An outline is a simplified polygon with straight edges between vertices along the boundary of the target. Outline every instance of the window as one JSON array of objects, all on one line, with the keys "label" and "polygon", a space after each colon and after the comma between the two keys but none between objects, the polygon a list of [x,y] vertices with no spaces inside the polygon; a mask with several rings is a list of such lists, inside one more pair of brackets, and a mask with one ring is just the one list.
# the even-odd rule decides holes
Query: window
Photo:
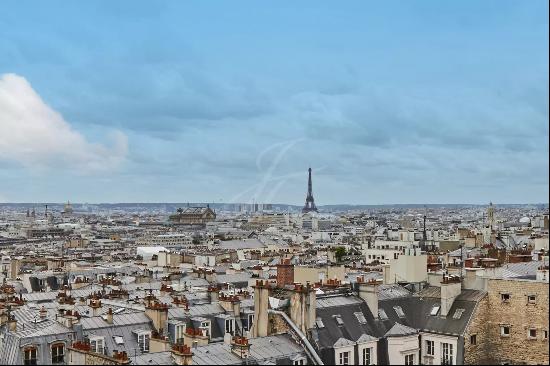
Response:
[{"label": "window", "polygon": [[27,365],[37,365],[37,349],[34,347],[29,347],[24,350],[24,364]]},{"label": "window", "polygon": [[118,345],[122,345],[124,344],[124,340],[123,337],[119,336],[113,336],[114,342]]},{"label": "window", "polygon": [[206,321],[205,322],[201,322],[201,324],[200,328],[205,336],[209,337],[210,335],[210,322]]},{"label": "window", "polygon": [[355,312],[354,314],[360,324],[366,324],[367,322],[365,318],[363,313],[361,312]]},{"label": "window", "polygon": [[388,320],[388,317],[386,313],[383,309],[379,309],[379,314],[378,314],[380,319],[383,320]]},{"label": "window", "polygon": [[343,320],[342,320],[340,315],[335,315],[334,317],[338,325],[344,325],[344,324]]},{"label": "window", "polygon": [[502,293],[501,296],[501,300],[502,302],[506,302],[506,303],[510,301],[510,294],[506,293]]},{"label": "window", "polygon": [[453,345],[449,343],[442,343],[442,351],[441,364],[444,365],[453,365]]},{"label": "window", "polygon": [[528,338],[531,339],[536,339],[537,337],[537,330],[532,328],[530,330],[529,328],[528,334]]},{"label": "window", "polygon": [[394,309],[397,315],[401,318],[405,317],[405,315],[401,307],[399,306],[394,306]]},{"label": "window", "polygon": [[426,355],[430,355],[433,356],[434,354],[434,341],[430,340],[426,340]]},{"label": "window", "polygon": [[536,295],[528,295],[528,304],[536,304]]},{"label": "window", "polygon": [[233,335],[234,331],[234,323],[233,319],[226,319],[225,322],[225,333],[229,333]]},{"label": "window", "polygon": [[177,324],[175,327],[175,343],[178,344],[183,344],[184,342],[184,333],[185,335],[186,325],[184,324]]},{"label": "window", "polygon": [[64,363],[64,344],[60,343],[59,343],[52,345],[51,350],[52,364],[55,364]]},{"label": "window", "polygon": [[363,349],[362,360],[363,361],[362,364],[365,365],[371,365],[372,359],[372,353],[373,349],[371,348],[365,348]]},{"label": "window", "polygon": [[440,307],[440,306],[435,305],[437,306],[433,306],[432,311],[431,309],[430,315],[435,316],[438,314]]},{"label": "window", "polygon": [[254,322],[254,314],[249,314],[248,317],[248,330],[251,330],[252,328],[252,326]]},{"label": "window", "polygon": [[104,354],[104,339],[102,338],[92,338],[90,341],[90,343],[91,351],[97,353]]},{"label": "window", "polygon": [[510,335],[510,327],[508,326],[502,326],[500,327],[501,329],[501,337],[509,337]]},{"label": "window", "polygon": [[316,320],[316,324],[318,328],[324,328],[324,324],[321,318],[317,318]]},{"label": "window", "polygon": [[543,339],[546,339],[544,340],[548,339],[548,332],[549,331],[545,330],[543,332]]},{"label": "window", "polygon": [[146,333],[141,333],[143,334],[138,334],[138,344],[141,351],[145,353],[145,352],[149,352],[150,334]]},{"label": "window", "polygon": [[414,354],[410,354],[405,356],[405,360],[404,364],[407,365],[414,365]]},{"label": "window", "polygon": [[465,309],[458,308],[460,309],[456,309],[454,315],[453,314],[453,319],[460,319],[465,310]]},{"label": "window", "polygon": [[294,361],[293,360],[293,365],[306,365],[306,360],[303,358],[299,358],[301,359],[298,359]]},{"label": "window", "polygon": [[470,344],[472,345],[476,345],[477,343],[477,335],[473,334],[475,335],[471,335],[470,338]]},{"label": "window", "polygon": [[339,355],[339,364],[342,365],[349,365],[349,358],[350,352],[341,352]]}]

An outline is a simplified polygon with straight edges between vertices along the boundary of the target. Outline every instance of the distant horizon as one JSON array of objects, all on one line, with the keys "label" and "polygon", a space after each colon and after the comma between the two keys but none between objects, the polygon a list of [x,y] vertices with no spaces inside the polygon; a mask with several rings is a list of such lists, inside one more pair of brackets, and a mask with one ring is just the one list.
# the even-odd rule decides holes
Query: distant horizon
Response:
[{"label": "distant horizon", "polygon": [[[348,203],[324,204],[317,204],[317,207],[346,206],[354,207],[357,206],[361,207],[390,206],[443,206],[447,205],[454,206],[488,206],[490,202],[484,203],[448,203],[390,203],[368,204],[356,203],[352,204]],[[70,205],[133,205],[137,204],[154,205],[180,205],[184,208],[188,202],[101,202],[76,202],[70,201]],[[238,202],[189,202],[189,206],[193,207],[211,205],[251,205],[254,203]],[[68,202],[56,202],[52,201],[50,202],[0,202],[0,205],[51,205],[63,205]],[[494,206],[506,206],[525,205],[546,206],[550,205],[549,202],[501,203],[492,202]],[[300,207],[304,204],[278,203],[269,203],[255,202],[255,204],[263,205]]]}]

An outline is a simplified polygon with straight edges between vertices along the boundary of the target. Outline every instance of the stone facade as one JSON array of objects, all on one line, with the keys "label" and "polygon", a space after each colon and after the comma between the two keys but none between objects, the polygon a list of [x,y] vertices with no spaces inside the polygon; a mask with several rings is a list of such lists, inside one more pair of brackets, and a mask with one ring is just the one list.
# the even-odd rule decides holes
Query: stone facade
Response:
[{"label": "stone facade", "polygon": [[[549,345],[548,336],[549,318],[548,313],[549,307],[548,284],[544,282],[515,279],[489,279],[487,288],[488,294],[478,305],[465,334],[465,364],[500,364],[504,363],[517,364],[549,364]],[[530,337],[530,330],[536,330],[536,337]],[[506,332],[501,327],[509,328],[509,334],[501,334]]]}]

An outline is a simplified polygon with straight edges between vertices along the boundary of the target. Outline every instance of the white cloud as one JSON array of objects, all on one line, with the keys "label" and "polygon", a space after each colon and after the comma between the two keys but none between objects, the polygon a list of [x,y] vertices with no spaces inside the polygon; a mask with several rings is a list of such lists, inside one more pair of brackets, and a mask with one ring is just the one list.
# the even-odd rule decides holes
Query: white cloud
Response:
[{"label": "white cloud", "polygon": [[57,112],[48,106],[36,92],[25,78],[15,74],[5,74],[0,77],[0,160],[10,161],[19,163],[28,168],[35,170],[41,170],[53,167],[58,168],[73,169],[80,173],[90,173],[113,169],[125,160],[127,152],[127,137],[120,131],[113,132],[109,137],[112,141],[110,146],[90,142],[81,134],[73,129],[69,123]]}]

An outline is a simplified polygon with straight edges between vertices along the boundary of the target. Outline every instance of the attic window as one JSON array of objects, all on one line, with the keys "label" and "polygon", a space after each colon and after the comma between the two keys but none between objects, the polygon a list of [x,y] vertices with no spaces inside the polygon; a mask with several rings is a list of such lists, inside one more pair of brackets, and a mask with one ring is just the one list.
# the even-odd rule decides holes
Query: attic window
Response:
[{"label": "attic window", "polygon": [[436,305],[434,307],[433,305],[432,311],[431,309],[430,315],[435,316],[438,314],[440,307],[441,306]]},{"label": "attic window", "polygon": [[324,328],[324,324],[321,318],[317,318],[316,320],[316,324],[318,328]]},{"label": "attic window", "polygon": [[406,316],[405,315],[401,307],[399,306],[394,306],[394,309],[398,316],[398,317],[402,318]]},{"label": "attic window", "polygon": [[388,317],[386,313],[383,309],[379,309],[379,310],[378,314],[380,319],[383,320],[388,320]]},{"label": "attic window", "polygon": [[367,322],[365,318],[363,313],[361,312],[355,312],[354,315],[355,315],[357,319],[360,324],[366,324]]},{"label": "attic window", "polygon": [[453,319],[460,319],[465,310],[466,309],[456,309],[456,310],[453,316]]},{"label": "attic window", "polygon": [[124,344],[124,340],[123,337],[119,336],[113,336],[114,342],[118,345],[122,345]]}]

